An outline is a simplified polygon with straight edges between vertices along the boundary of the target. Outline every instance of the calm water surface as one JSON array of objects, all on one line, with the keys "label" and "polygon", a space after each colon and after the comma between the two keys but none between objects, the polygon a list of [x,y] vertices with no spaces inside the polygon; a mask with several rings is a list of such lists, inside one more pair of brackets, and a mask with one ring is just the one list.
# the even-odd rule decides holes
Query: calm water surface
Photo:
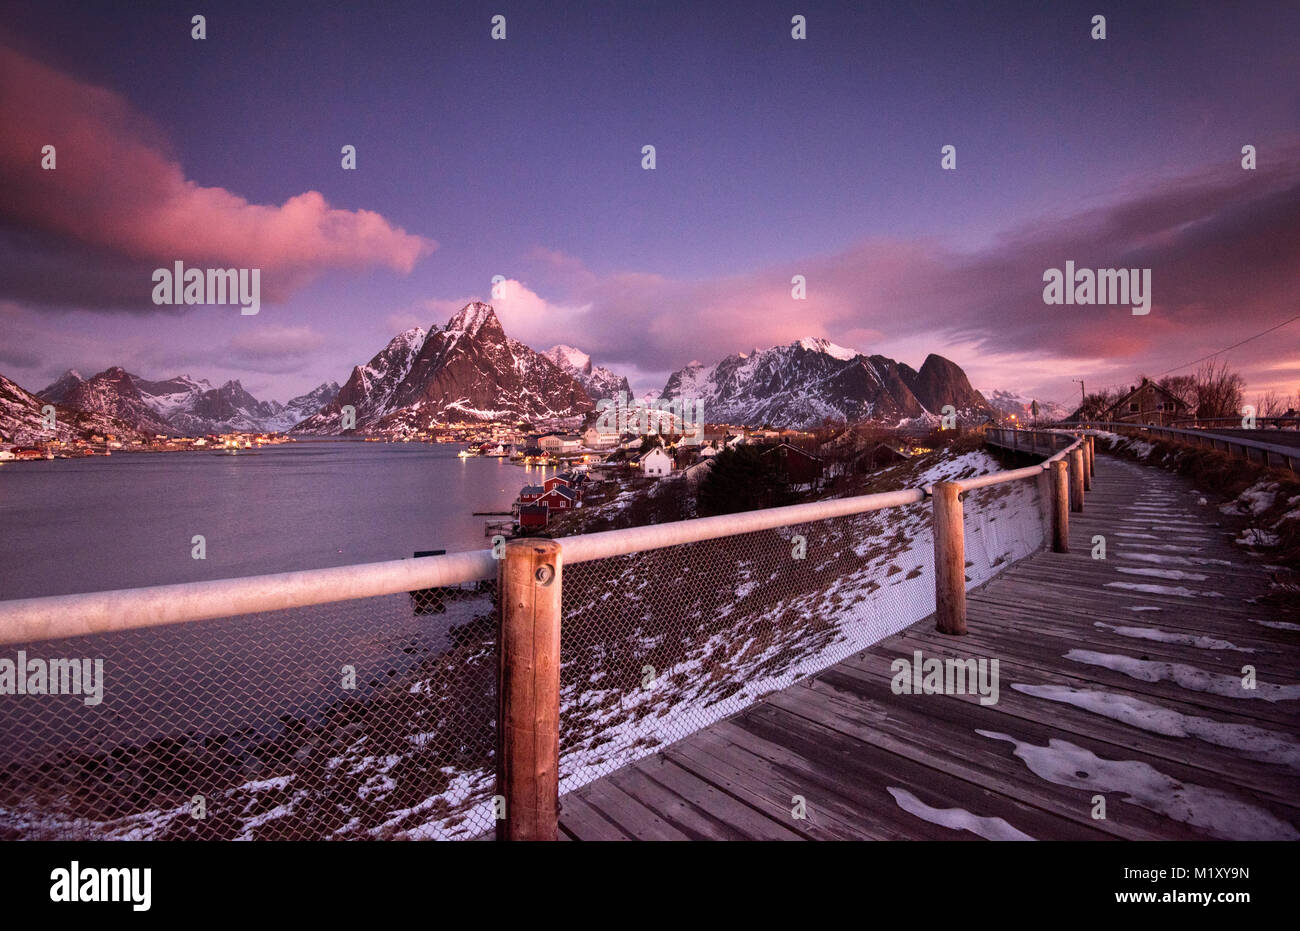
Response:
[{"label": "calm water surface", "polygon": [[[232,457],[205,452],[138,454],[0,465],[0,600],[252,575],[404,558],[419,550],[461,551],[488,547],[484,518],[471,512],[508,510],[522,484],[539,480],[543,470],[485,458],[458,459],[459,445],[299,442]],[[103,752],[116,745],[193,733],[275,732],[287,717],[311,716],[345,695],[361,696],[431,653],[446,649],[448,629],[492,610],[487,594],[451,603],[440,613],[418,614],[406,593],[285,611],[25,645],[37,656],[100,657],[105,663],[103,704],[87,708],[79,696],[9,697],[0,706],[0,760],[38,752],[38,748],[68,744],[87,752]],[[346,663],[357,670],[356,692],[340,692],[340,669]],[[207,560],[191,558],[193,535],[206,537]]]},{"label": "calm water surface", "polygon": [[[205,452],[138,454],[118,453],[110,457],[0,464],[0,600],[222,578],[406,558],[418,550],[443,549],[454,552],[488,547],[483,518],[472,511],[507,511],[523,483],[536,480],[541,471],[490,458],[458,459],[456,445],[303,442],[263,448],[258,455],[232,457]],[[193,560],[191,538],[200,534],[206,538],[206,560]]]}]

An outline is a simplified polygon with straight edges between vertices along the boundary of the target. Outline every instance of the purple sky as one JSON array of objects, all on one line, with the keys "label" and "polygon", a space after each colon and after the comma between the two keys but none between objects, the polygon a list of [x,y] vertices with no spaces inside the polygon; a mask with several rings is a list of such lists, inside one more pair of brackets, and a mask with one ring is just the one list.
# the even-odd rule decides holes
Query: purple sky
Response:
[{"label": "purple sky", "polygon": [[[36,391],[70,366],[88,375],[116,363],[147,377],[239,378],[257,397],[285,399],[330,379],[341,382],[403,327],[443,322],[469,298],[494,303],[508,332],[539,349],[568,341],[648,390],[686,362],[814,336],[918,366],[932,350],[959,362],[977,385],[1070,401],[1083,377],[1091,390],[1166,371],[1300,313],[1300,71],[1300,7],[1293,3],[1047,4],[594,3],[384,4],[337,11],[318,4],[206,3],[207,40],[191,40],[190,11],[166,3],[58,3],[5,4],[0,43],[0,372]],[[264,305],[256,317],[228,307],[155,308],[149,272],[179,258],[192,265],[261,267]],[[1153,310],[1043,305],[1042,273],[1065,264],[1152,268]],[[1226,354],[1257,389],[1300,390],[1300,322]],[[40,171],[40,147],[56,144],[58,169]],[[507,15],[507,41],[490,40],[490,17]],[[940,170],[940,146],[957,146],[957,171]],[[357,146],[358,171],[340,169],[342,145]],[[808,40],[790,38],[790,16],[807,16]],[[790,299],[793,274],[807,276],[808,300]],[[1241,169],[1242,145],[1258,147],[1258,170]],[[1107,15],[1107,39],[1090,39],[1091,16]],[[641,170],[642,145],[657,146],[657,170]],[[510,279],[500,300],[489,295],[493,275]]]}]

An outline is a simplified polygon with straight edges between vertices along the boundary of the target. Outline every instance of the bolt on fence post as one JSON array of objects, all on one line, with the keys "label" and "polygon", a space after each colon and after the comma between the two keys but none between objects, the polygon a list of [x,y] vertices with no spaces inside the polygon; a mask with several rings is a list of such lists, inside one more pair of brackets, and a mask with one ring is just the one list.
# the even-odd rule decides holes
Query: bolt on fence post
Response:
[{"label": "bolt on fence post", "polygon": [[1050,473],[1052,496],[1052,515],[1053,541],[1052,548],[1054,552],[1069,553],[1069,506],[1068,467],[1064,459],[1055,461],[1050,464]]},{"label": "bolt on fence post", "polygon": [[965,561],[963,509],[960,484],[952,482],[938,482],[933,487],[933,534],[935,559],[936,611],[936,629],[945,634],[961,635],[966,633]]},{"label": "bolt on fence post", "polygon": [[1083,454],[1081,449],[1077,448],[1069,452],[1071,493],[1070,511],[1082,512],[1084,508]]},{"label": "bolt on fence post", "polygon": [[505,818],[497,822],[497,840],[556,840],[558,826],[559,687],[562,571],[560,545],[553,540],[509,540],[498,569],[498,660],[497,793],[505,797]]}]

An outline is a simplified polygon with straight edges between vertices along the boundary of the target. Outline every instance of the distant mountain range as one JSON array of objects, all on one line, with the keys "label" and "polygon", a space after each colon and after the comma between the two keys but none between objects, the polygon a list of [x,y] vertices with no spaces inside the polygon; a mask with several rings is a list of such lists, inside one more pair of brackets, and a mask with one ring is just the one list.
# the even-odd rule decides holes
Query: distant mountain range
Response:
[{"label": "distant mountain range", "polygon": [[[1033,419],[1032,405],[1035,399],[1022,396],[1015,392],[1002,390],[993,390],[986,395],[991,406],[1000,413],[1006,415],[1014,414],[1019,421],[1028,421]],[[1052,401],[1036,399],[1039,406],[1038,420],[1047,422],[1067,419],[1073,409]]]},{"label": "distant mountain range", "polygon": [[339,391],[337,383],[325,384],[284,404],[276,401],[260,401],[247,392],[236,379],[213,389],[210,383],[183,375],[162,381],[151,381],[114,366],[88,379],[72,369],[34,396],[13,384],[7,395],[9,406],[0,405],[0,435],[28,434],[35,438],[49,434],[42,429],[41,409],[46,402],[56,405],[56,421],[67,419],[71,426],[84,425],[80,433],[111,433],[132,438],[241,432],[283,432],[320,409]]},{"label": "distant mountain range", "polygon": [[937,419],[945,405],[951,405],[961,421],[986,417],[992,410],[987,400],[971,386],[960,366],[931,353],[918,371],[881,355],[868,356],[821,339],[804,339],[788,345],[732,355],[709,367],[695,361],[670,376],[663,390],[663,397],[702,399],[708,422],[809,428],[830,420],[852,422],[868,420],[895,425]]},{"label": "distant mountain range", "polygon": [[[35,444],[45,440],[56,439],[65,442],[87,439],[95,435],[103,436],[109,433],[123,437],[136,438],[141,435],[133,425],[111,416],[100,413],[75,410],[64,405],[48,401],[30,393],[5,377],[0,375],[0,438],[7,442],[23,444]],[[50,404],[55,407],[55,426],[52,432],[47,428],[43,409]]]},{"label": "distant mountain range", "polygon": [[[398,334],[366,364],[355,366],[342,386],[329,382],[286,403],[257,400],[236,380],[218,386],[184,375],[153,382],[114,366],[88,379],[72,369],[34,396],[6,380],[0,398],[0,437],[40,424],[40,405],[53,402],[72,421],[79,416],[87,429],[142,436],[275,431],[329,435],[346,433],[399,434],[452,422],[478,421],[533,422],[589,415],[599,400],[631,392],[628,379],[593,363],[588,353],[564,344],[539,352],[506,335],[491,305],[470,302],[441,327],[415,327]],[[658,397],[702,400],[707,422],[807,428],[827,421],[872,421],[893,425],[935,422],[949,404],[964,422],[998,411],[1023,415],[1029,402],[1009,392],[993,392],[991,400],[972,388],[962,368],[939,355],[929,354],[919,371],[881,355],[869,355],[809,337],[787,345],[731,355],[710,366],[694,361],[671,375]],[[345,430],[343,411],[350,406],[355,414],[355,425]]]}]

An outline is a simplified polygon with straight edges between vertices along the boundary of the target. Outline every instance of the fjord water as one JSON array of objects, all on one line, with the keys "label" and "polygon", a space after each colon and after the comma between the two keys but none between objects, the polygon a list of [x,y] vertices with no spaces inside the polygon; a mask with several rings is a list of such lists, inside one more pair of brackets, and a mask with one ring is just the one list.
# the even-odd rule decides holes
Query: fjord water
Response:
[{"label": "fjord water", "polygon": [[[0,600],[254,575],[404,558],[419,550],[462,551],[489,547],[483,521],[472,511],[507,511],[525,481],[535,481],[540,473],[494,458],[458,459],[456,445],[300,442],[262,448],[257,455],[224,456],[205,451],[137,454],[0,464]],[[194,535],[205,537],[206,559],[192,559]]]},{"label": "fjord water", "polygon": [[[261,448],[258,455],[227,456],[204,452],[138,454],[0,465],[0,600],[263,574],[405,558],[420,550],[462,551],[489,547],[480,511],[507,511],[523,483],[541,481],[542,471],[491,458],[458,459],[459,446],[316,441]],[[493,610],[490,594],[469,595],[429,613],[415,610],[415,598],[398,594],[304,608],[24,645],[35,656],[99,657],[104,663],[104,703],[87,707],[79,696],[53,696],[59,713],[35,716],[0,739],[0,762],[37,753],[39,747],[65,745],[70,752],[102,753],[118,744],[177,739],[184,734],[273,734],[288,720],[318,714],[345,696],[364,699],[383,683],[447,646],[449,631]],[[192,559],[193,536],[205,536],[206,560]],[[340,671],[355,669],[356,685],[340,692]]]}]

